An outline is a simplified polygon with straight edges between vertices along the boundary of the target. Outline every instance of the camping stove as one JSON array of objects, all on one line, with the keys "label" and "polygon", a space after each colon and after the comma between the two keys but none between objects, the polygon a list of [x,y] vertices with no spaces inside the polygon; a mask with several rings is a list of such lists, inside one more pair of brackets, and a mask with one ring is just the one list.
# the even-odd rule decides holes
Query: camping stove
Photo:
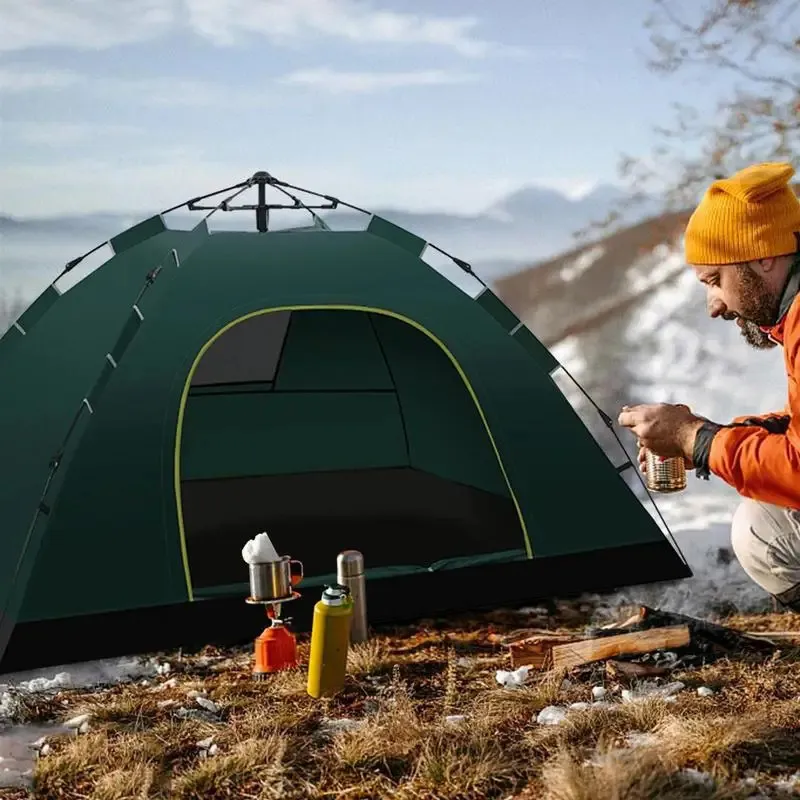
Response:
[{"label": "camping stove", "polygon": [[[296,638],[289,628],[291,620],[282,615],[283,604],[298,599],[302,595],[293,588],[303,577],[302,564],[286,556],[277,561],[250,565],[250,576],[251,594],[246,600],[247,604],[264,605],[270,624],[255,641],[255,663],[252,676],[258,680],[264,679],[270,674],[297,666]],[[293,574],[292,565],[299,565],[299,574]]]},{"label": "camping stove", "polygon": [[298,592],[293,592],[291,596],[275,601],[258,601],[248,597],[246,602],[253,604],[262,604],[266,606],[266,616],[272,621],[255,640],[255,663],[253,671],[254,680],[265,679],[269,674],[297,666],[297,653],[295,636],[288,627],[291,622],[290,618],[283,617],[281,613],[282,604],[297,599],[301,596]]}]

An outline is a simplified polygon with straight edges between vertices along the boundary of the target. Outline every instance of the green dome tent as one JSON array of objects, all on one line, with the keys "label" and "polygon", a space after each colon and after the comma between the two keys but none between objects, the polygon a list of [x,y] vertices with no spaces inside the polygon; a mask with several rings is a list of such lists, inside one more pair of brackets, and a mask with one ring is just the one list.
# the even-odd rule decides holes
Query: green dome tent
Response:
[{"label": "green dome tent", "polygon": [[[688,576],[688,567],[603,452],[550,377],[558,362],[488,287],[472,298],[421,259],[428,243],[376,215],[362,231],[330,231],[313,210],[342,204],[323,194],[324,205],[267,204],[264,188],[295,189],[263,172],[229,190],[258,187],[257,231],[210,232],[205,218],[192,230],[170,230],[159,214],[110,239],[114,256],[63,294],[53,283],[0,339],[0,375],[4,388],[0,427],[0,655],[5,669],[156,648],[253,637],[262,627],[263,612],[244,603],[249,587],[240,549],[256,533],[267,530],[278,550],[304,562],[303,598],[290,611],[301,628],[323,584],[333,580],[337,552],[354,547],[366,555],[370,622],[388,621]],[[270,208],[306,207],[315,219],[314,227],[266,231]],[[190,209],[233,210],[231,197],[215,206],[199,206],[209,195],[186,203]]]}]

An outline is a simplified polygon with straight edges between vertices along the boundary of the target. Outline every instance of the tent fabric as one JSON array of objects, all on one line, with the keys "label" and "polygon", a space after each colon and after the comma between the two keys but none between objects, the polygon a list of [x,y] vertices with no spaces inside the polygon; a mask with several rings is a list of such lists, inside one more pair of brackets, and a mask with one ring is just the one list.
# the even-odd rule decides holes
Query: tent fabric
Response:
[{"label": "tent fabric", "polygon": [[[662,554],[654,580],[688,574],[683,563],[549,377],[551,355],[489,289],[473,300],[419,258],[424,241],[376,217],[366,231],[299,230],[270,233],[172,231],[154,217],[115,238],[115,257],[62,295],[50,287],[0,340],[0,374],[14,391],[4,395],[0,424],[5,459],[0,460],[0,625],[6,631],[28,624],[187,604],[247,581],[244,562],[235,582],[236,560],[246,539],[266,528],[283,549],[312,564],[309,581],[330,572],[332,554],[359,541],[369,565],[430,570],[431,564],[474,557],[528,562],[637,548]],[[52,458],[74,424],[54,478],[48,485]],[[509,586],[504,596],[537,595],[533,587]],[[575,479],[576,462],[591,481]],[[143,295],[142,288],[158,266],[157,276]]]}]

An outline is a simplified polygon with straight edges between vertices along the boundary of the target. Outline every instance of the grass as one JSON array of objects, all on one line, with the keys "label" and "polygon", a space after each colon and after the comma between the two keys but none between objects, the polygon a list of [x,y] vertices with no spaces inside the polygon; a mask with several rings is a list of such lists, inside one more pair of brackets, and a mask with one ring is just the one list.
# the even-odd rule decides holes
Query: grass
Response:
[{"label": "grass", "polygon": [[[602,669],[534,674],[523,689],[505,689],[496,684],[495,671],[509,666],[495,636],[525,625],[518,614],[500,614],[422,623],[418,626],[384,631],[350,652],[347,683],[338,697],[318,702],[307,696],[303,668],[254,682],[248,648],[214,653],[214,659],[164,654],[174,667],[169,676],[154,679],[149,686],[134,684],[96,692],[66,691],[27,702],[19,707],[25,720],[66,719],[85,712],[92,716],[89,733],[49,738],[50,752],[37,760],[32,791],[0,791],[0,797],[97,800],[181,800],[225,798],[350,798],[455,799],[634,800],[641,798],[716,800],[751,796],[790,797],[781,786],[800,766],[800,657],[791,648],[763,661],[727,659],[695,670],[677,671],[664,680],[681,680],[686,686],[674,704],[655,699],[621,704],[618,686],[605,679]],[[613,705],[572,711],[560,725],[539,725],[535,717],[545,706],[591,700],[591,686],[604,682]],[[791,614],[734,619],[739,628],[800,629],[800,620]],[[188,692],[202,692],[219,707],[218,714],[204,714]],[[710,686],[716,694],[700,698],[694,689]],[[581,628],[581,617],[567,617],[568,625]],[[301,654],[307,656],[307,639],[301,636]]]}]

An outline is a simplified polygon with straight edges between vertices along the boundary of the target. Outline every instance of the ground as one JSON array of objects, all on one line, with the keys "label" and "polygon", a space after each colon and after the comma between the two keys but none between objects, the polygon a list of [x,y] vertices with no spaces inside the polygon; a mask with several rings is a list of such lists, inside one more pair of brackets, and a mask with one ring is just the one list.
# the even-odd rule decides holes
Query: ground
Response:
[{"label": "ground", "polygon": [[[351,650],[350,671],[344,690],[333,699],[318,702],[306,695],[303,668],[258,682],[251,678],[252,648],[158,654],[158,664],[170,664],[150,679],[99,690],[67,690],[18,698],[17,717],[38,722],[90,714],[82,732],[50,737],[35,764],[32,789],[0,789],[0,798],[89,798],[93,800],[223,798],[503,798],[557,800],[713,799],[800,796],[800,650],[787,647],[768,657],[729,658],[692,669],[677,668],[660,682],[683,682],[674,702],[657,697],[623,703],[620,686],[607,677],[602,665],[575,673],[532,673],[522,688],[500,687],[496,671],[511,668],[500,636],[529,625],[557,630],[585,630],[591,610],[572,605],[554,616],[505,612],[446,620],[429,620],[410,627],[378,630],[370,641]],[[724,623],[743,630],[800,630],[800,614],[730,617]],[[568,711],[565,720],[551,725],[537,723],[539,712],[547,706],[593,701],[592,686],[606,688],[606,701]],[[307,655],[307,638],[300,637],[302,659]],[[699,686],[714,690],[710,697],[697,694]]]}]

